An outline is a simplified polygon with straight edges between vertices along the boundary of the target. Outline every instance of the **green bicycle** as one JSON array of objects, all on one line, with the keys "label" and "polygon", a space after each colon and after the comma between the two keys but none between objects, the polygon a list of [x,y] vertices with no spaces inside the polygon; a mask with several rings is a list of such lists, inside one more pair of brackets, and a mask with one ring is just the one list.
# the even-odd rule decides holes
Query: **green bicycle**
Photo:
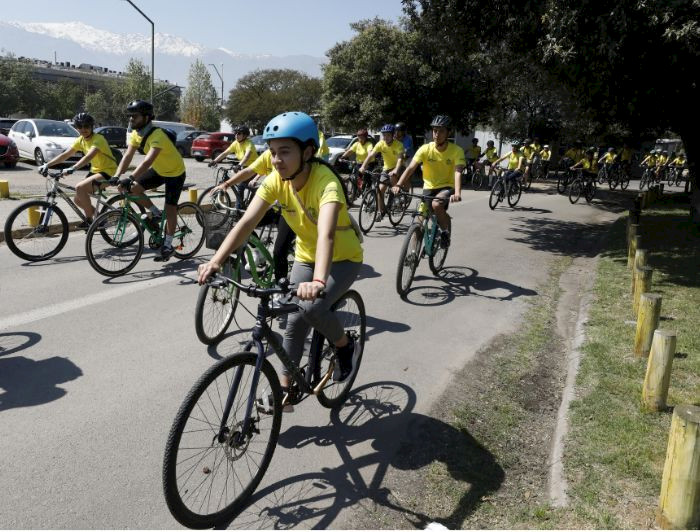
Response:
[{"label": "green bicycle", "polygon": [[[449,249],[449,244],[443,245],[441,241],[443,231],[438,224],[437,215],[432,211],[431,206],[433,199],[447,203],[449,199],[413,194],[405,194],[422,200],[418,211],[414,213],[401,250],[396,275],[396,288],[398,293],[402,298],[406,296],[412,283],[418,264],[423,257],[428,256],[430,270],[437,276],[443,266]],[[448,214],[448,231],[451,231],[451,220]]]},{"label": "green bicycle", "polygon": [[[144,250],[145,244],[145,233],[149,234],[148,243],[150,249],[159,249],[164,242],[166,218],[165,213],[157,226],[145,213],[138,217],[134,207],[136,201],[145,197],[125,194],[118,208],[103,213],[96,218],[87,233],[86,244],[86,254],[91,265],[98,273],[108,277],[115,277],[128,273],[138,262]],[[176,229],[173,238],[174,255],[180,259],[189,259],[198,252],[204,241],[204,213],[194,202],[182,202],[177,207]],[[148,196],[152,199],[164,197],[164,193]],[[184,185],[183,190],[187,189],[189,185]]]}]

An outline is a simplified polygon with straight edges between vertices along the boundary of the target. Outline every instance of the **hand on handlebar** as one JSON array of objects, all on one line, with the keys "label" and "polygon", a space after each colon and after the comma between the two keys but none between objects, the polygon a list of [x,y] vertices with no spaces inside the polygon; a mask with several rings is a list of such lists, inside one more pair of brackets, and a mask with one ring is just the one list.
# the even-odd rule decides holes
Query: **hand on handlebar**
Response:
[{"label": "hand on handlebar", "polygon": [[460,194],[456,193],[450,196],[450,202],[460,202],[462,199]]},{"label": "hand on handlebar", "polygon": [[197,281],[199,285],[204,284],[207,280],[220,271],[221,267],[220,265],[212,260],[205,264],[201,264],[198,268],[198,277]]},{"label": "hand on handlebar", "polygon": [[391,188],[391,192],[395,195],[399,195],[403,191],[401,187],[397,185],[396,185]]},{"label": "hand on handlebar", "polygon": [[319,297],[319,296],[325,287],[320,282],[316,281],[312,281],[310,282],[304,282],[299,284],[297,290],[297,297],[301,300],[305,300],[312,301]]},{"label": "hand on handlebar", "polygon": [[121,178],[117,181],[118,189],[120,193],[129,192],[131,189],[132,184],[133,186],[133,179],[129,177],[125,177],[127,178]]},{"label": "hand on handlebar", "polygon": [[47,163],[46,163],[42,165],[37,169],[38,173],[45,177],[48,175],[48,168],[49,168]]},{"label": "hand on handlebar", "polygon": [[212,160],[212,161],[209,162],[208,165],[209,168],[216,167],[218,163]]}]

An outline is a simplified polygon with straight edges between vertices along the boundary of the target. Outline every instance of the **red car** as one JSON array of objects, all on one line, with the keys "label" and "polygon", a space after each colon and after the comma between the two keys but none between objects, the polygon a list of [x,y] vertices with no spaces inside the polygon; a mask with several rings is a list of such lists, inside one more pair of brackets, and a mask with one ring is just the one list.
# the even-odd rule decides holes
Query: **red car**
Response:
[{"label": "red car", "polygon": [[0,162],[3,162],[5,167],[10,168],[15,167],[19,159],[19,153],[16,144],[8,137],[0,133]]},{"label": "red car", "polygon": [[235,139],[235,134],[228,132],[204,133],[192,141],[191,154],[196,160],[201,162],[206,158],[214,159],[230,145]]}]

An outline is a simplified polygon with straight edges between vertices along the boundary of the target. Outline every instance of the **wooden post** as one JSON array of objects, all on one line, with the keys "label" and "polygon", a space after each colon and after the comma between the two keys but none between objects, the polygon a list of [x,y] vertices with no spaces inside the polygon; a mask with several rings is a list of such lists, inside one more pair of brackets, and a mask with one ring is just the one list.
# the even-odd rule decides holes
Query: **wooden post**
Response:
[{"label": "wooden post", "polygon": [[629,227],[627,246],[628,244],[628,268],[632,268],[635,254],[632,250],[632,245],[635,239],[639,232],[639,224],[631,224]]},{"label": "wooden post", "polygon": [[672,418],[662,482],[657,522],[663,529],[700,529],[700,406],[690,405],[679,405],[674,410]]},{"label": "wooden post", "polygon": [[653,271],[653,267],[645,266],[634,270],[635,286],[635,291],[632,300],[632,306],[635,317],[638,315],[641,295],[651,290]]},{"label": "wooden post", "polygon": [[642,391],[642,400],[645,408],[652,411],[661,411],[665,409],[670,381],[672,364],[676,348],[676,334],[670,331],[657,329],[654,333],[652,344]]},{"label": "wooden post", "polygon": [[634,353],[636,357],[646,357],[649,355],[654,331],[658,328],[662,299],[661,294],[643,293],[640,298],[639,309],[634,347]]},{"label": "wooden post", "polygon": [[198,198],[198,189],[190,189],[188,190],[189,194],[189,201],[195,203],[196,203]]},{"label": "wooden post", "polygon": [[641,267],[647,266],[647,250],[637,248],[635,256],[634,264],[634,268],[633,275],[631,275],[631,294],[633,298],[635,293],[636,275],[636,269],[643,268]]},{"label": "wooden post", "polygon": [[644,207],[644,194],[643,192],[639,192],[637,196],[637,200],[639,205],[640,214]]}]

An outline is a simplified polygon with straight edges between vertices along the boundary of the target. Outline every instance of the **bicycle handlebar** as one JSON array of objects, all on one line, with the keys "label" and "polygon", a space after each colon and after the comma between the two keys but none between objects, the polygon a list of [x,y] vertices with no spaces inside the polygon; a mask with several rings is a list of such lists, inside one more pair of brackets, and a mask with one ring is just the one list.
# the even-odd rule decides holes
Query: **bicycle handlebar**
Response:
[{"label": "bicycle handlebar", "polygon": [[[261,288],[253,283],[246,285],[233,279],[226,277],[218,272],[204,282],[208,285],[215,288],[225,288],[228,284],[232,284],[251,297],[260,298],[268,298],[275,294],[287,295],[295,292],[298,286],[288,282],[285,277],[279,281],[279,285],[271,288]],[[325,292],[321,291],[317,297],[321,298],[325,297]]]},{"label": "bicycle handlebar", "polygon": [[449,198],[445,198],[436,196],[432,196],[420,194],[416,194],[405,192],[401,192],[398,194],[418,198],[419,198],[423,201],[431,201],[436,200],[445,203],[449,203]]}]

